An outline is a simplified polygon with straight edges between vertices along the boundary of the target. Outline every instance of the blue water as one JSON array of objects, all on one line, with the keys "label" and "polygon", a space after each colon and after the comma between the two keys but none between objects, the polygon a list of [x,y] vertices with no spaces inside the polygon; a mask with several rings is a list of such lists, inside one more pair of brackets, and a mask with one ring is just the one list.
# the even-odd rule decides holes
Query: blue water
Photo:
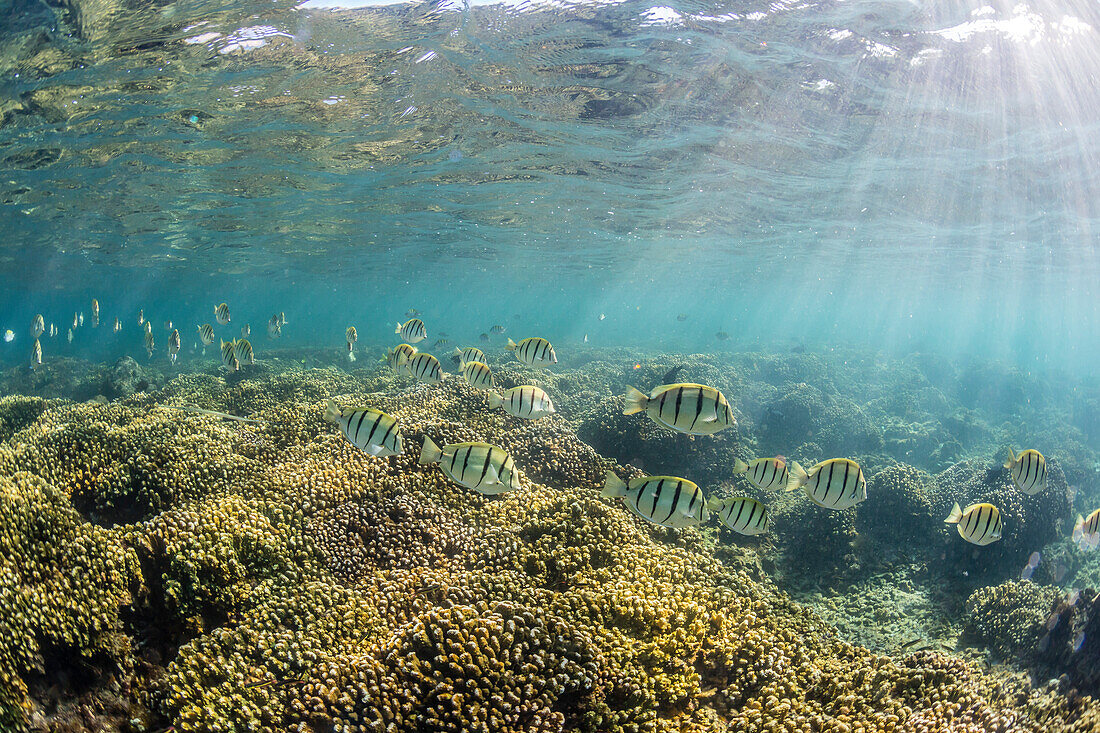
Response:
[{"label": "blue water", "polygon": [[[257,332],[276,309],[288,313],[287,343],[340,346],[345,325],[355,323],[364,341],[388,342],[393,323],[413,306],[461,341],[505,320],[564,342],[650,346],[681,350],[862,346],[898,354],[920,351],[993,359],[1032,369],[1090,374],[1100,334],[1096,294],[1097,132],[1098,13],[1092,3],[911,3],[905,2],[392,4],[348,10],[275,3],[174,3],[134,8],[79,1],[62,11],[18,0],[0,22],[4,241],[0,325],[24,337],[0,350],[6,364],[24,359],[26,326],[36,311],[61,325],[98,297],[107,323],[118,314],[138,354],[137,309],[193,330],[224,299]],[[72,345],[48,343],[47,354],[94,354],[102,343],[79,331]]]}]

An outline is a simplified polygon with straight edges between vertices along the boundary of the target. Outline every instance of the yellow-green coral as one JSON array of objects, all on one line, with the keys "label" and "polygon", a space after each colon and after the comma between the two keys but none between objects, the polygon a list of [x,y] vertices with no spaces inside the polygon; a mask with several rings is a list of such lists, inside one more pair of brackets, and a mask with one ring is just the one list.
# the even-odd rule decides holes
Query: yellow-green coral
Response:
[{"label": "yellow-green coral", "polygon": [[[718,560],[703,531],[657,528],[598,495],[599,477],[609,462],[580,440],[563,416],[528,423],[485,409],[483,396],[455,379],[434,388],[387,375],[296,370],[252,376],[176,378],[164,391],[109,405],[50,406],[0,446],[4,557],[0,557],[0,600],[11,613],[0,618],[5,723],[18,726],[34,701],[25,688],[43,638],[82,654],[121,658],[153,642],[147,629],[159,625],[162,658],[145,677],[127,676],[127,684],[147,685],[151,722],[183,731],[522,731],[697,732],[726,729],[753,731],[984,731],[1012,725],[1021,731],[1079,730],[1097,706],[1019,691],[961,661],[928,652],[891,660],[838,640],[833,629],[773,588]],[[523,489],[491,499],[456,485],[435,467],[416,464],[416,446],[425,434],[440,442],[481,439],[509,449],[527,478]],[[405,455],[376,460],[354,447],[321,417],[323,400],[332,394],[340,402],[377,406],[398,416],[409,447]],[[254,417],[258,426],[154,408],[153,399]],[[892,486],[915,487],[914,476],[899,469]],[[851,522],[837,532],[838,548],[845,549]]]}]

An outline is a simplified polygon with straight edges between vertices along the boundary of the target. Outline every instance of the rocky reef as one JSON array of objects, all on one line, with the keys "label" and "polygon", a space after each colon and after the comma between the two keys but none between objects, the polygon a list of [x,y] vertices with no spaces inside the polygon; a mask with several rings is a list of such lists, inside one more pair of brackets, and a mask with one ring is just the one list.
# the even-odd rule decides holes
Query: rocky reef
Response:
[{"label": "rocky reef", "polygon": [[[587,408],[533,422],[486,410],[484,396],[455,378],[439,386],[417,385],[381,372],[290,368],[223,377],[191,373],[107,403],[11,397],[0,399],[0,575],[0,725],[11,730],[80,728],[133,731],[172,727],[177,731],[712,731],[716,730],[941,731],[1087,731],[1100,726],[1100,708],[1085,694],[1070,696],[931,650],[885,657],[841,640],[832,626],[786,597],[761,571],[758,550],[715,540],[715,528],[668,530],[645,522],[597,493],[605,469],[633,473],[578,438],[576,424],[612,417],[616,389],[572,372],[552,379],[588,394]],[[810,512],[794,493],[784,497],[790,511],[774,532],[806,532],[805,521],[840,520],[839,542],[846,547],[873,517],[916,512],[939,531],[937,478],[900,466],[874,475],[866,514]],[[524,489],[490,499],[450,483],[435,466],[417,466],[415,448],[423,435],[441,443],[482,439],[507,448],[524,474]],[[407,448],[403,455],[377,460],[352,447],[321,415],[329,395],[342,404],[371,404],[399,417]],[[1066,631],[1087,625],[1080,601],[1066,612]],[[197,407],[255,420],[247,423],[170,407]],[[871,542],[885,547],[889,537],[870,528]],[[1066,646],[1052,633],[1048,650]]]}]

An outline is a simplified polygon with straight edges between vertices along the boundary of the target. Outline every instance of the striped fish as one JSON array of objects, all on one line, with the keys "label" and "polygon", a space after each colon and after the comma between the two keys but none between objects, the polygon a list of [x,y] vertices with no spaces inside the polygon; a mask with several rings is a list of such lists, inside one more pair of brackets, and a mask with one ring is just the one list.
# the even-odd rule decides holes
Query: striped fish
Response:
[{"label": "striped fish", "polygon": [[471,362],[476,362],[487,363],[486,357],[483,351],[476,347],[466,347],[461,349],[456,348],[452,354],[459,357],[461,366]]},{"label": "striped fish", "polygon": [[402,441],[396,418],[378,410],[367,408],[348,408],[341,410],[331,398],[326,403],[325,416],[326,420],[337,424],[348,441],[373,457],[382,457],[403,453]]},{"label": "striped fish", "polygon": [[267,326],[267,332],[270,339],[278,338],[281,334],[281,330],[283,323],[280,314],[274,314],[269,320]]},{"label": "striped fish", "polygon": [[1004,468],[1009,469],[1011,477],[1017,488],[1027,495],[1034,495],[1044,490],[1047,485],[1046,461],[1044,456],[1035,449],[1026,450],[1017,455],[1009,448],[1009,459],[1004,463]]},{"label": "striped fish", "polygon": [[713,434],[737,424],[730,405],[720,391],[709,386],[687,383],[658,386],[648,397],[632,386],[625,398],[626,404],[623,414],[628,415],[644,411],[652,421],[678,432],[694,435]]},{"label": "striped fish", "polygon": [[354,352],[354,346],[357,341],[357,329],[353,326],[349,326],[346,330],[345,335],[347,346],[347,353],[349,361],[354,362],[356,359]]},{"label": "striped fish", "polygon": [[547,393],[539,387],[528,385],[522,385],[510,389],[504,392],[503,396],[491,391],[488,395],[488,404],[490,409],[501,407],[509,414],[515,417],[534,420],[555,413],[556,410],[551,399]]},{"label": "striped fish", "polygon": [[93,298],[92,301],[92,325],[95,329],[99,326],[100,314],[100,308],[98,300]]},{"label": "striped fish", "polygon": [[517,359],[528,366],[541,367],[557,363],[556,354],[551,344],[546,339],[538,337],[523,338],[518,344],[509,338],[506,348],[514,353]]},{"label": "striped fish", "polygon": [[242,365],[251,365],[255,364],[254,354],[253,349],[250,343],[247,339],[239,339],[234,342],[234,352],[238,362]]},{"label": "striped fish", "polygon": [[395,347],[388,353],[387,360],[388,364],[392,371],[401,376],[410,376],[408,369],[408,364],[411,359],[417,352],[417,348],[403,343]]},{"label": "striped fish", "polygon": [[250,325],[246,323],[242,326],[241,331],[241,338],[248,338],[250,335]]},{"label": "striped fish", "polygon": [[33,338],[37,339],[42,335],[45,330],[45,322],[43,316],[40,314],[36,314],[32,321],[31,333]]},{"label": "striped fish", "polygon": [[754,498],[742,496],[718,499],[709,501],[708,506],[709,510],[717,514],[720,521],[734,531],[744,535],[758,535],[767,531],[770,519],[768,511],[764,504]]},{"label": "striped fish", "polygon": [[227,325],[230,321],[230,315],[228,305],[223,302],[214,308],[215,317],[217,322],[222,325]]},{"label": "striped fish", "polygon": [[790,470],[791,475],[787,485],[787,492],[801,487],[813,502],[827,509],[842,510],[854,506],[866,499],[866,479],[859,464],[849,459],[838,458],[824,461],[811,468],[808,472],[798,463],[794,462]]},{"label": "striped fish", "polygon": [[1087,547],[1094,550],[1100,542],[1100,508],[1089,514],[1087,518],[1078,515],[1073,532],[1073,541],[1083,547]]},{"label": "striped fish", "polygon": [[460,371],[467,383],[477,389],[484,390],[491,390],[494,386],[492,373],[490,367],[486,364],[477,360],[464,362]]},{"label": "striped fish", "polygon": [[122,326],[122,324],[120,319],[116,317],[114,323],[114,332],[117,332],[121,330]]},{"label": "striped fish", "polygon": [[735,459],[734,473],[739,474],[744,473],[749,482],[760,489],[769,490],[785,488],[789,481],[790,476],[785,459],[780,456],[772,458],[759,458],[747,464],[739,459]]},{"label": "striped fish", "polygon": [[181,340],[178,330],[173,330],[169,336],[168,347],[168,351],[170,362],[174,364],[181,347]]},{"label": "striped fish", "polygon": [[394,334],[400,334],[405,342],[412,344],[418,343],[427,337],[426,329],[423,321],[418,318],[412,318],[403,324],[397,323]]},{"label": "striped fish", "polygon": [[416,353],[408,361],[406,367],[408,375],[415,377],[419,381],[431,384],[436,384],[441,383],[444,375],[440,364],[436,357],[426,353]]},{"label": "striped fish", "polygon": [[985,503],[976,504],[969,506],[963,511],[956,501],[949,516],[943,522],[956,525],[960,536],[968,542],[981,546],[985,546],[1002,538],[1002,520],[999,510],[991,504]]},{"label": "striped fish", "polygon": [[614,473],[608,470],[604,488],[601,492],[601,498],[621,498],[629,508],[644,519],[664,527],[679,528],[694,526],[706,521],[709,516],[706,499],[701,489],[694,483],[685,479],[667,476],[651,476],[632,479],[627,485]]},{"label": "striped fish", "polygon": [[33,371],[42,364],[42,348],[39,339],[36,338],[33,345],[30,366]]},{"label": "striped fish", "polygon": [[[221,355],[224,365],[232,371],[238,371],[240,368],[240,363],[236,356],[236,345],[234,341],[227,342],[221,339],[220,343]],[[146,340],[151,340],[151,334],[148,334]]]},{"label": "striped fish", "polygon": [[501,448],[479,442],[470,442],[446,445],[441,449],[426,435],[419,460],[420,464],[438,463],[446,476],[455,483],[487,495],[494,495],[521,488],[519,474],[510,455]]},{"label": "striped fish", "polygon": [[144,337],[144,341],[148,356],[151,357],[155,350],[155,346],[154,337],[151,331],[146,331]]},{"label": "striped fish", "polygon": [[[212,343],[215,337],[213,329],[209,323],[198,326],[198,330],[201,342],[204,346]],[[116,324],[117,326],[117,319]]]}]

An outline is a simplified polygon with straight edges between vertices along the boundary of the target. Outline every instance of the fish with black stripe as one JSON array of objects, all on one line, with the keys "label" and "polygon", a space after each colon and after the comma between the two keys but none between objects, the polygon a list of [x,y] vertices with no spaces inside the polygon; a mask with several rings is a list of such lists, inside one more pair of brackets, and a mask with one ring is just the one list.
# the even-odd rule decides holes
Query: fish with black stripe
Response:
[{"label": "fish with black stripe", "polygon": [[486,495],[494,495],[521,488],[520,476],[510,455],[501,448],[480,442],[449,444],[440,448],[426,435],[419,460],[420,464],[439,464],[442,471],[453,482]]},{"label": "fish with black stripe", "polygon": [[380,457],[401,454],[403,450],[402,439],[396,418],[378,410],[370,408],[350,408],[340,409],[333,400],[329,399],[326,404],[325,419],[338,425],[347,440],[371,456]]},{"label": "fish with black stripe", "polygon": [[706,499],[701,489],[694,483],[682,478],[667,476],[645,476],[633,479],[626,484],[613,471],[608,471],[601,498],[621,498],[626,506],[639,516],[663,527],[680,528],[694,526],[705,522],[709,516]]},{"label": "fish with black stripe", "polygon": [[217,322],[222,325],[227,325],[230,321],[230,314],[228,305],[224,302],[217,305],[214,309],[215,317]]},{"label": "fish with black stripe", "polygon": [[807,471],[797,462],[793,462],[790,469],[790,478],[787,485],[787,491],[803,488],[807,496],[815,503],[824,508],[836,510],[843,510],[854,506],[866,499],[866,479],[859,464],[853,460],[842,458],[825,460]]},{"label": "fish with black stripe", "polygon": [[556,413],[556,409],[550,397],[545,391],[538,387],[530,385],[521,385],[505,391],[503,396],[491,390],[488,395],[488,405],[491,410],[501,407],[509,414],[515,417],[534,420]]},{"label": "fish with black stripe", "polygon": [[38,366],[41,366],[42,362],[42,350],[39,338],[35,338],[32,350],[30,365],[31,370],[36,370]]},{"label": "fish with black stripe", "polygon": [[1087,547],[1094,550],[1100,542],[1100,508],[1089,514],[1087,518],[1078,515],[1074,526],[1073,535],[1073,540],[1083,547]]},{"label": "fish with black stripe", "polygon": [[644,411],[652,421],[677,432],[693,435],[706,435],[715,433],[737,424],[729,403],[719,390],[708,386],[690,383],[680,383],[658,386],[648,396],[631,386],[625,398],[624,416]]},{"label": "fish with black stripe", "polygon": [[169,336],[168,345],[168,354],[171,363],[175,363],[181,347],[181,341],[178,329],[174,329]]},{"label": "fish with black stripe", "polygon": [[232,371],[240,371],[240,363],[236,356],[236,345],[234,341],[227,342],[221,339],[220,345],[222,361],[225,366]]},{"label": "fish with black stripe", "polygon": [[460,371],[463,377],[469,384],[475,388],[483,391],[492,389],[494,385],[493,376],[490,367],[482,361],[466,361],[462,366]]},{"label": "fish with black stripe", "polygon": [[735,474],[745,474],[747,479],[752,485],[765,490],[775,490],[787,487],[790,477],[785,457],[777,456],[772,458],[759,458],[748,463],[736,458],[733,469]]},{"label": "fish with black stripe", "polygon": [[959,535],[966,541],[979,546],[985,546],[1001,539],[1003,526],[1000,512],[994,505],[987,503],[982,503],[970,505],[964,511],[956,501],[953,506],[951,512],[944,522],[950,524],[956,524]]},{"label": "fish with black stripe", "polygon": [[720,521],[731,529],[740,534],[751,536],[766,533],[770,522],[770,515],[765,505],[752,497],[740,496],[710,500],[708,504],[709,510],[717,515]]},{"label": "fish with black stripe", "polygon": [[408,320],[403,324],[397,323],[394,334],[400,334],[405,342],[412,344],[418,343],[427,337],[426,327],[423,321],[418,318],[413,318]]},{"label": "fish with black stripe", "polygon": [[417,352],[416,347],[403,343],[395,347],[388,352],[387,361],[390,368],[397,374],[401,376],[410,376],[408,369],[408,364],[411,359]]},{"label": "fish with black stripe", "polygon": [[349,362],[354,362],[356,359],[354,352],[354,347],[357,340],[357,329],[353,326],[349,326],[346,330],[345,336],[347,345],[347,353]]},{"label": "fish with black stripe", "polygon": [[1035,495],[1045,490],[1047,483],[1046,459],[1041,453],[1033,449],[1026,450],[1017,455],[1009,447],[1009,458],[1004,464],[1004,468],[1009,469],[1013,481],[1017,488],[1027,495]]},{"label": "fish with black stripe", "polygon": [[408,361],[406,367],[407,373],[423,383],[434,384],[441,383],[445,375],[439,361],[432,355],[425,353],[415,353]]},{"label": "fish with black stripe", "polygon": [[483,351],[476,347],[466,347],[461,349],[456,347],[452,355],[459,357],[460,365],[464,365],[470,362],[476,362],[487,363],[486,357]]},{"label": "fish with black stripe", "polygon": [[155,343],[153,334],[150,330],[146,330],[144,337],[144,341],[148,356],[151,357],[155,350]]},{"label": "fish with black stripe", "polygon": [[253,347],[247,339],[234,340],[234,353],[240,365],[254,365],[255,361]]},{"label": "fish with black stripe", "polygon": [[513,353],[519,361],[529,366],[539,368],[557,363],[557,358],[553,346],[546,339],[539,337],[530,337],[524,339],[517,344],[509,338],[506,348]]},{"label": "fish with black stripe", "polygon": [[267,324],[267,330],[268,338],[271,339],[280,338],[283,322],[280,314],[276,312],[269,320]]},{"label": "fish with black stripe", "polygon": [[43,316],[40,314],[36,314],[32,321],[31,332],[32,338],[37,339],[45,332],[45,322]]},{"label": "fish with black stripe", "polygon": [[100,308],[98,300],[93,298],[92,301],[92,324],[93,328],[98,328],[100,319]]}]

